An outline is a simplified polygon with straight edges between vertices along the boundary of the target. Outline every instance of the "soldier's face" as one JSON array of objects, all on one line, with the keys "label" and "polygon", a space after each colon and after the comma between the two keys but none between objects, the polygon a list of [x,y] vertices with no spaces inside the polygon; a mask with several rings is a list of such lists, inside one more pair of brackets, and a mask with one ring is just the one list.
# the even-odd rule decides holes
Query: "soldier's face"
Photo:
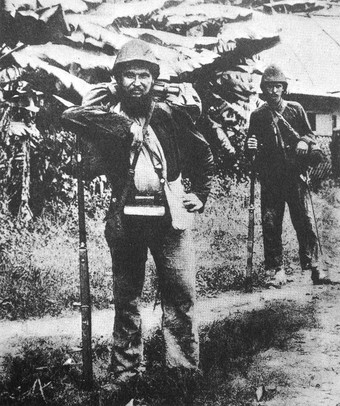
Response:
[{"label": "soldier's face", "polygon": [[149,69],[144,67],[136,66],[130,66],[122,71],[121,76],[120,85],[122,90],[125,95],[133,100],[137,100],[141,99],[145,96],[148,95],[154,83],[153,77]]},{"label": "soldier's face", "polygon": [[274,82],[270,82],[265,84],[264,89],[266,99],[268,102],[277,103],[281,100],[284,90],[283,84],[282,83]]}]

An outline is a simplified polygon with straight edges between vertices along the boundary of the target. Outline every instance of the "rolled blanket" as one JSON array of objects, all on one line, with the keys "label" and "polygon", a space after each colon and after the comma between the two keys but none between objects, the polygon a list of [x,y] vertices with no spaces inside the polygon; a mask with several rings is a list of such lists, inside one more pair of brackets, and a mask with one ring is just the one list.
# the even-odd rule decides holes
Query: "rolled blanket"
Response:
[{"label": "rolled blanket", "polygon": [[132,140],[132,136],[130,132],[131,121],[124,117],[110,111],[104,107],[96,106],[79,106],[69,108],[63,113],[62,118],[64,128],[78,135],[82,138],[84,146],[83,151],[83,158],[84,178],[90,180],[97,176],[104,174],[110,178],[115,177],[126,176],[129,160],[129,148]]}]

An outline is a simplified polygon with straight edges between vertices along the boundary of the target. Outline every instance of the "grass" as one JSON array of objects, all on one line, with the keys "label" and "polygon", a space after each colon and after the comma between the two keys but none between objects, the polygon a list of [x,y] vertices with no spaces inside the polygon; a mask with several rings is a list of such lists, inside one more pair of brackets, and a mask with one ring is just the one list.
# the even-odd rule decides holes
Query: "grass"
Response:
[{"label": "grass", "polygon": [[[284,387],[287,380],[283,371],[274,375],[258,372],[256,366],[257,355],[271,349],[284,351],[291,336],[303,329],[315,326],[313,303],[301,306],[293,302],[283,300],[271,304],[263,309],[235,315],[203,327],[200,332],[202,377],[197,377],[198,385],[193,393],[193,380],[188,377],[175,376],[162,366],[163,343],[161,334],[155,332],[145,345],[147,372],[131,394],[135,399],[135,405],[146,406],[183,406],[190,394],[194,397],[192,404],[196,406],[245,406],[255,404],[255,389],[260,385],[274,382]],[[1,317],[14,319],[58,313],[73,308],[72,304],[79,299],[78,283],[77,218],[75,206],[60,209],[59,216],[45,215],[27,228],[2,216],[2,224],[7,226],[0,240],[1,254],[3,258],[1,268]],[[99,398],[99,388],[108,382],[109,342],[101,337],[93,338],[95,384],[92,391],[85,391],[81,374],[80,341],[69,337],[60,338],[27,339],[17,343],[17,354],[8,355],[3,363],[3,371],[0,375],[0,404],[6,406],[37,406],[41,405],[106,406]],[[243,277],[246,261],[246,242],[248,213],[247,206],[248,184],[229,184],[216,180],[211,198],[204,214],[198,217],[195,232],[197,248],[197,288],[200,296],[212,296],[232,288],[243,288]],[[95,202],[87,201],[90,207],[88,219],[89,253],[92,298],[95,306],[101,308],[109,306],[111,301],[111,267],[109,255],[103,235],[103,210],[95,210]],[[336,199],[331,188],[321,196],[315,196],[316,213],[318,218],[324,216],[320,231],[323,236],[334,221],[327,214]],[[257,207],[256,218],[253,284],[261,284],[262,260],[262,244],[259,211]],[[283,235],[286,264],[294,267],[298,260],[296,239],[290,237],[294,232],[286,215]],[[154,299],[154,264],[149,260],[144,297],[146,301]],[[265,400],[275,395],[268,391]],[[328,196],[328,203],[320,199]]]},{"label": "grass", "polygon": [[[176,375],[162,366],[162,358],[163,344],[161,335],[158,331],[146,342],[145,349],[147,371],[130,394],[135,400],[135,405],[152,406],[177,406],[184,405],[189,395],[193,396],[192,405],[198,406],[221,405],[243,406],[253,404],[256,389],[260,383],[268,383],[254,373],[247,375],[251,365],[253,372],[257,354],[268,349],[284,350],[291,335],[301,329],[315,327],[314,309],[312,304],[301,306],[284,300],[278,301],[263,309],[236,315],[206,326],[200,332],[202,376],[194,378],[184,375]],[[4,363],[6,367],[0,381],[0,404],[6,406],[29,406],[48,405],[95,406],[106,403],[99,403],[99,388],[108,382],[107,367],[109,360],[109,343],[101,338],[93,339],[95,383],[92,391],[84,390],[79,363],[81,354],[77,350],[80,343],[66,337],[58,341],[51,339],[25,340],[17,345],[21,352],[15,356],[8,356]],[[267,381],[282,383],[286,377],[282,376],[266,377]],[[71,359],[73,364],[65,365]],[[195,391],[192,385],[196,382]]]},{"label": "grass", "polygon": [[[3,214],[0,218],[1,229],[6,231],[0,236],[0,254],[2,261],[0,265],[0,317],[12,320],[43,316],[47,314],[54,315],[74,309],[74,304],[79,302],[78,238],[77,219],[77,209],[75,203],[68,206],[55,207],[27,226]],[[240,289],[244,287],[244,275],[246,264],[246,247],[248,220],[248,210],[247,206],[249,185],[223,181],[215,179],[212,195],[207,204],[205,212],[197,217],[196,227],[194,231],[197,251],[197,291],[199,296],[211,296],[232,289]],[[87,214],[88,250],[92,303],[94,308],[99,309],[108,308],[112,303],[112,278],[110,254],[104,236],[104,218],[108,200],[107,195],[102,199],[97,196],[93,198],[87,196]],[[263,274],[262,264],[263,250],[262,245],[260,211],[258,205],[255,214],[255,237],[253,286],[260,285]],[[297,260],[297,241],[289,237],[294,232],[290,223],[286,217],[284,240],[286,245],[285,249],[289,254],[288,264]],[[145,301],[154,300],[155,267],[151,257],[147,264],[147,274],[143,296]],[[259,192],[257,188],[257,203],[259,200]]]}]

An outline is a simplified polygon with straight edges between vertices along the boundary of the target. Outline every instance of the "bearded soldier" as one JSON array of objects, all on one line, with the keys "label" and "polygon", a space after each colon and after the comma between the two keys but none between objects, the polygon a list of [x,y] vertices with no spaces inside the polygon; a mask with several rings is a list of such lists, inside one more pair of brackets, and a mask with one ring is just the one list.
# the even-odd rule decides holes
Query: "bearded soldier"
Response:
[{"label": "bearded soldier", "polygon": [[[107,220],[105,235],[111,252],[113,268],[115,317],[111,368],[114,384],[118,388],[134,380],[140,372],[143,356],[140,304],[145,275],[145,265],[149,248],[156,265],[163,312],[162,327],[166,350],[165,363],[167,367],[181,371],[196,371],[198,367],[199,351],[197,324],[195,316],[195,273],[194,248],[190,226],[181,227],[175,224],[175,213],[170,206],[170,191],[176,189],[177,207],[187,213],[202,212],[210,190],[213,167],[212,155],[208,144],[185,112],[164,102],[155,102],[153,95],[154,84],[159,74],[159,65],[149,45],[141,40],[131,40],[122,47],[118,54],[114,65],[113,72],[117,85],[114,95],[108,97],[108,88],[100,85],[94,88],[86,98],[82,107],[71,108],[64,113],[64,118],[82,137],[95,146],[104,165],[106,174],[112,185],[112,198]],[[192,188],[186,194],[180,178],[188,178]],[[131,173],[133,177],[132,186],[126,190]]]},{"label": "bearded soldier", "polygon": [[318,254],[318,244],[307,209],[307,193],[306,172],[308,165],[318,163],[322,155],[309,124],[306,114],[302,106],[298,102],[285,101],[282,97],[287,89],[287,80],[281,69],[274,65],[266,67],[262,77],[261,88],[266,102],[251,114],[248,135],[246,142],[246,155],[255,157],[255,167],[258,171],[261,187],[261,206],[265,264],[266,269],[272,277],[272,283],[276,286],[280,286],[286,283],[286,273],[283,265],[282,234],[282,226],[285,204],[288,204],[291,219],[296,232],[299,245],[299,253],[302,270],[310,270],[313,283],[318,284],[328,283],[327,274],[324,270],[320,269]]}]

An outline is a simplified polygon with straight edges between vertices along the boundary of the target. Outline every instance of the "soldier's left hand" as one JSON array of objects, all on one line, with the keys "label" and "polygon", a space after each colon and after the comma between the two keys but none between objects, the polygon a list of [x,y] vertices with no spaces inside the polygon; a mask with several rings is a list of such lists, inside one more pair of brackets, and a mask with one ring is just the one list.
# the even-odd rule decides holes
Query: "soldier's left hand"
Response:
[{"label": "soldier's left hand", "polygon": [[299,155],[304,155],[308,153],[308,144],[304,141],[302,140],[298,142],[296,149],[296,153]]},{"label": "soldier's left hand", "polygon": [[188,193],[184,195],[183,201],[184,207],[190,212],[195,212],[200,210],[203,206],[203,204],[201,200],[193,193]]}]

